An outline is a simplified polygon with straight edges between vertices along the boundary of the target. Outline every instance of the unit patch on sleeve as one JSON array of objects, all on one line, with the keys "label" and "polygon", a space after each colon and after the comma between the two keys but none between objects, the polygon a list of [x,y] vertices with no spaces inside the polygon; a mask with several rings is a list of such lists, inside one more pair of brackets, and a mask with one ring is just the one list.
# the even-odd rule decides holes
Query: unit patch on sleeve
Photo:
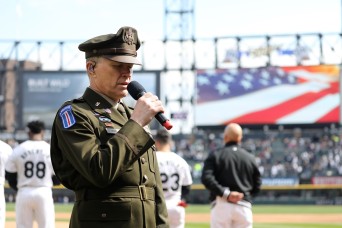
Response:
[{"label": "unit patch on sleeve", "polygon": [[69,128],[75,124],[76,122],[75,118],[73,114],[71,105],[68,105],[66,106],[60,110],[59,115],[63,124],[64,129],[65,128]]}]

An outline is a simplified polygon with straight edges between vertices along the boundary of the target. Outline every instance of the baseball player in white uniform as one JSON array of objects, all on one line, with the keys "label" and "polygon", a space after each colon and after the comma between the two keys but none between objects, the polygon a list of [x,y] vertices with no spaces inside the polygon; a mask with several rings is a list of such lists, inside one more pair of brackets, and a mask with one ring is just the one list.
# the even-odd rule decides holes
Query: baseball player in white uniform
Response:
[{"label": "baseball player in white uniform", "polygon": [[171,135],[165,130],[159,130],[155,137],[155,143],[157,150],[156,154],[160,171],[161,179],[163,186],[164,195],[168,212],[170,228],[183,228],[185,225],[185,210],[186,204],[184,198],[189,193],[192,182],[192,178],[189,165],[187,163],[184,159],[175,153],[171,151]]},{"label": "baseball player in white uniform", "polygon": [[5,226],[6,214],[6,205],[4,192],[5,174],[5,165],[7,161],[9,156],[12,152],[13,151],[11,146],[4,142],[0,140],[0,192],[0,228],[2,228]]},{"label": "baseball player in white uniform", "polygon": [[27,124],[29,139],[15,147],[6,164],[6,178],[9,184],[13,189],[18,190],[16,200],[16,220],[17,228],[32,228],[34,219],[37,223],[39,228],[51,228],[55,227],[55,219],[54,204],[52,195],[52,191],[54,171],[53,170],[50,157],[50,145],[43,139],[44,131],[44,123],[40,121],[32,121]]}]

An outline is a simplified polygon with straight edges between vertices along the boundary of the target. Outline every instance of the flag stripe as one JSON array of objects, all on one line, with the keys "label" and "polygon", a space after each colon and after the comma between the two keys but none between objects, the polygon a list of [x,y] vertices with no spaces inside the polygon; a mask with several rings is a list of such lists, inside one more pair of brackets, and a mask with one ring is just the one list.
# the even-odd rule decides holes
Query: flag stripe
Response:
[{"label": "flag stripe", "polygon": [[338,84],[336,83],[332,83],[332,86],[328,88],[317,93],[315,92],[309,92],[300,96],[290,99],[289,100],[269,108],[264,109],[260,111],[249,113],[233,119],[228,120],[224,123],[226,124],[230,122],[241,122],[250,124],[255,123],[270,123],[277,122],[278,119],[290,114],[294,112],[299,109],[301,109],[318,100],[322,97],[336,92]]},{"label": "flag stripe", "polygon": [[294,87],[293,85],[282,85],[273,87],[252,93],[234,98],[230,99],[219,100],[214,102],[207,102],[203,104],[198,104],[196,108],[196,123],[199,125],[211,125],[224,124],[227,120],[236,118],[247,113],[254,112],[258,110],[266,109],[278,104],[294,98],[308,92],[315,91],[320,91],[329,87],[325,85],[319,85],[314,82],[305,83],[299,84]]},{"label": "flag stripe", "polygon": [[323,123],[336,122],[337,117],[341,116],[340,115],[340,107],[338,107],[340,106],[336,107],[325,115],[321,117],[321,118],[316,121],[319,123]]},{"label": "flag stripe", "polygon": [[338,100],[339,94],[330,94],[326,96],[309,105],[286,116],[278,120],[277,123],[287,123],[290,121],[293,123],[314,123],[328,112],[338,106]]}]

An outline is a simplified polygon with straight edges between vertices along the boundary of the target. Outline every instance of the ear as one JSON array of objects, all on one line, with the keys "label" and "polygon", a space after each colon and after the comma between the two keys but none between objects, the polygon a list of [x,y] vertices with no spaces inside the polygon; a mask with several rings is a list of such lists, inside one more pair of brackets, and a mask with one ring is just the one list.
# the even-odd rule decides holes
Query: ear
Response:
[{"label": "ear", "polygon": [[88,68],[88,70],[90,73],[94,73],[94,67],[91,63]]},{"label": "ear", "polygon": [[94,63],[89,61],[89,62],[86,63],[86,67],[88,72],[90,73],[94,73]]}]

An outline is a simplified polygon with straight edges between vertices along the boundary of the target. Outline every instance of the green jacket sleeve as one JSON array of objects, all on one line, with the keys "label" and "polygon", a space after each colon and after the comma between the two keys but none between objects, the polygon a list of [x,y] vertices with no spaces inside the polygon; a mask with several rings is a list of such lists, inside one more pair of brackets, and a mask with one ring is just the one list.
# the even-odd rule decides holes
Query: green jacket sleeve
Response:
[{"label": "green jacket sleeve", "polygon": [[[76,120],[75,124],[69,128],[64,128],[60,118],[56,117],[52,132],[51,143],[51,155],[53,164],[56,174],[64,185],[69,188],[75,190],[91,186],[102,188],[111,184],[119,176],[124,172],[149,148],[153,145],[154,141],[151,137],[142,127],[132,120],[130,120],[114,135],[107,138],[100,134],[104,134],[99,130],[99,126],[94,126],[98,122],[96,118],[92,119],[92,116],[73,106],[73,113]],[[74,169],[69,169],[71,165]],[[71,170],[66,173],[65,170]]]}]

